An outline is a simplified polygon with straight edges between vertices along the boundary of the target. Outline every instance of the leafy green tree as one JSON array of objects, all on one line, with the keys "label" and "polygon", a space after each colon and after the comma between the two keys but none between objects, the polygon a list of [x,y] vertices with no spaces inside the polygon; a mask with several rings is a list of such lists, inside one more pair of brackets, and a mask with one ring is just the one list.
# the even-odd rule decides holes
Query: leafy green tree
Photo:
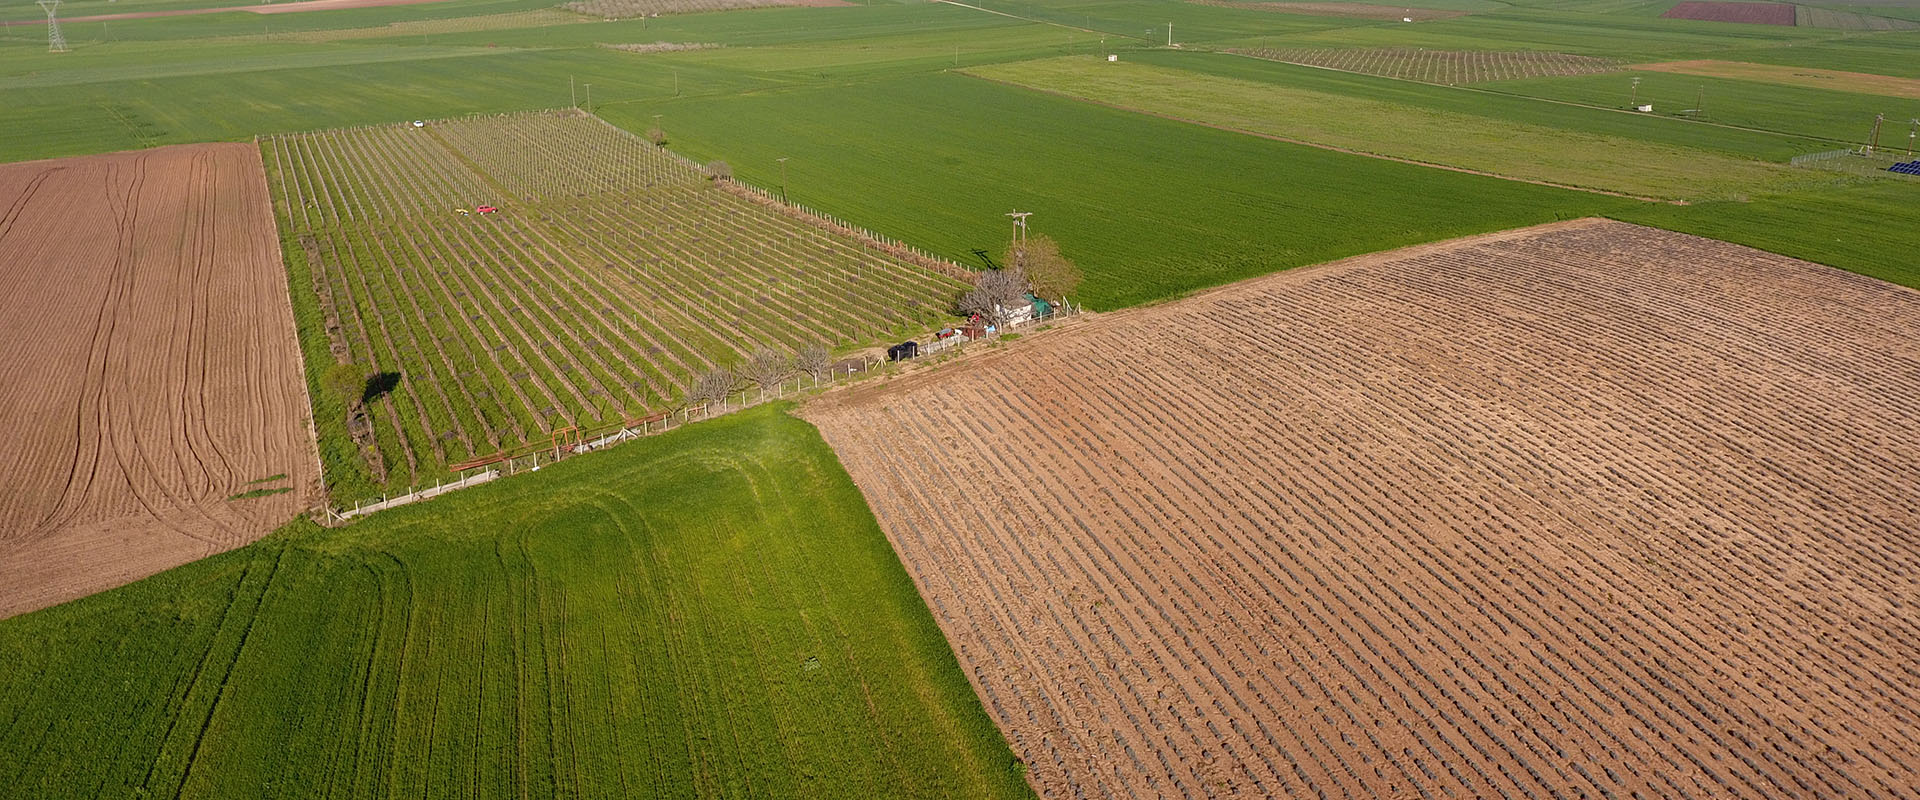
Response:
[{"label": "leafy green tree", "polygon": [[1030,283],[1032,292],[1043,299],[1058,300],[1077,290],[1083,278],[1078,266],[1061,254],[1058,244],[1050,236],[1042,235],[1028,238],[1024,244],[1016,240],[1007,249],[1005,263],[1022,271]]}]

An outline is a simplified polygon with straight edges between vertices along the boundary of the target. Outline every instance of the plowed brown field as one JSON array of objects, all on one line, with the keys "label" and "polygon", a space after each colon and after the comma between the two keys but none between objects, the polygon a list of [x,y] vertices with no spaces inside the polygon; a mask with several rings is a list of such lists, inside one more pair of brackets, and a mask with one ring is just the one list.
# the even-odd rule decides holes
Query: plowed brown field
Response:
[{"label": "plowed brown field", "polygon": [[[0,617],[88,594],[254,540],[295,515],[317,491],[318,471],[285,278],[260,156],[252,144],[174,146],[124,154],[0,165],[0,487]],[[253,489],[288,489],[266,497],[228,499]]]},{"label": "plowed brown field", "polygon": [[1675,5],[1662,14],[1662,18],[1792,26],[1796,24],[1796,13],[1794,4],[1765,2],[1718,2],[1707,0],[1686,0]]},{"label": "plowed brown field", "polygon": [[1276,275],[1165,306],[1110,315],[920,374],[827,397],[806,408],[864,491],[981,695],[1049,797],[1655,798],[1914,797],[1920,769],[1920,292],[1728,244],[1616,223],[1580,221],[1407,250]]}]

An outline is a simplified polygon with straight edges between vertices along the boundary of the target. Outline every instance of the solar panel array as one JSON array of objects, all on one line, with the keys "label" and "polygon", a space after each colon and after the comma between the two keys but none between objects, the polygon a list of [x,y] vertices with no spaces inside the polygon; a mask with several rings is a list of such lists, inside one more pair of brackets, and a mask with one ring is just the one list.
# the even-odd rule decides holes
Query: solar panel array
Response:
[{"label": "solar panel array", "polygon": [[1920,160],[1904,162],[1897,163],[1888,168],[1888,171],[1909,175],[1920,176]]}]

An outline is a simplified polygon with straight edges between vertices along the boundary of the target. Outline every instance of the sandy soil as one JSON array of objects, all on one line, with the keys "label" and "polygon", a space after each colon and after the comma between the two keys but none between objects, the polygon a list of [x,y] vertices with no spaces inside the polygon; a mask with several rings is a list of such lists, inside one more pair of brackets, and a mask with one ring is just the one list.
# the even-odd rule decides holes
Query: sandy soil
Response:
[{"label": "sandy soil", "polygon": [[857,480],[988,707],[1048,797],[1914,797],[1920,766],[1920,468],[1920,292],[1715,241],[1609,222],[1578,221],[1383,254],[1258,279],[1164,306],[1107,315],[940,368],[828,395],[804,408]]},{"label": "sandy soil", "polygon": [[1633,65],[1628,69],[1665,72],[1763,82],[1914,99],[1920,99],[1920,80],[1866,73],[1714,60],[1692,60]]},{"label": "sandy soil", "polygon": [[[286,282],[258,149],[244,143],[170,147],[122,154],[0,165],[0,427],[0,591],[0,618],[82,596],[257,539],[292,517],[317,497],[318,471]],[[272,496],[228,500],[252,489],[283,489]]]}]

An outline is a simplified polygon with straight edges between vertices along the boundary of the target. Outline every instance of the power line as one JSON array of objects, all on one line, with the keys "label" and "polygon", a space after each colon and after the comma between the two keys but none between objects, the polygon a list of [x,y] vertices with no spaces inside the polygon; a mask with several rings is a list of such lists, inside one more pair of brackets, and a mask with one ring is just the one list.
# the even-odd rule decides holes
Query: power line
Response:
[{"label": "power line", "polygon": [[1027,219],[1033,212],[1020,212],[1016,210],[1006,215],[1013,219],[1014,231],[1014,237],[1016,241],[1016,266],[1025,267]]},{"label": "power line", "polygon": [[49,52],[58,53],[68,52],[69,48],[57,20],[56,11],[61,0],[38,0],[38,3],[46,13],[48,22]]}]

